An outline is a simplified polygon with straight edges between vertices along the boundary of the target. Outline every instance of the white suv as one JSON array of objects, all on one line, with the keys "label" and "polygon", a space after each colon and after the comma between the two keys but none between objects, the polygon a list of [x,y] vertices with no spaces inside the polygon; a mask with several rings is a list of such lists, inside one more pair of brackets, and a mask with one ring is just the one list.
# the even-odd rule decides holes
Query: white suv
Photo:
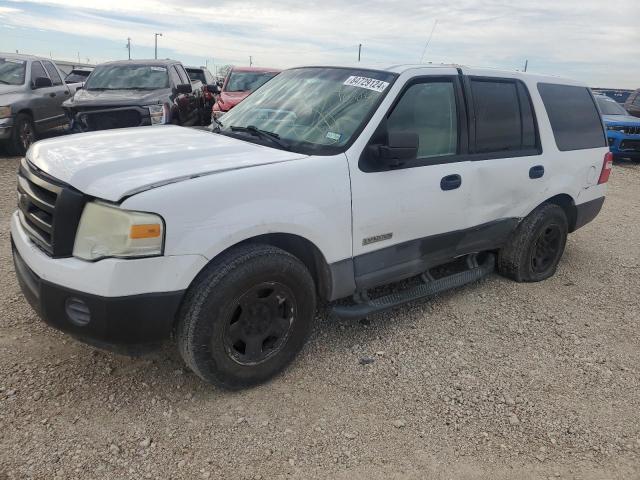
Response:
[{"label": "white suv", "polygon": [[[591,91],[580,83],[548,77],[461,67],[417,65],[382,69],[311,67],[282,72],[225,116],[212,132],[168,126],[102,131],[36,142],[21,164],[18,180],[19,209],[12,218],[11,230],[16,271],[25,295],[47,323],[95,345],[135,348],[174,336],[185,361],[201,378],[230,389],[262,382],[281,370],[300,351],[310,330],[317,301],[353,297],[333,307],[334,314],[352,319],[365,316],[475,280],[494,269],[518,282],[539,281],[554,275],[569,233],[595,218],[602,206],[611,165],[603,126]],[[389,295],[374,296],[374,287],[415,276],[409,287]]]}]

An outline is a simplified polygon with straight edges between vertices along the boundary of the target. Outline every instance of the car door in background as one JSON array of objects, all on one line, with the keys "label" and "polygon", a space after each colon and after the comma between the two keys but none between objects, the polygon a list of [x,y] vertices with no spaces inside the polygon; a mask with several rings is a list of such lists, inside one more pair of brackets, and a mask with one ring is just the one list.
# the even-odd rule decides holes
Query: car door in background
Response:
[{"label": "car door in background", "polygon": [[363,166],[362,159],[351,169],[353,220],[353,248],[356,282],[359,288],[365,288],[420,273],[439,261],[454,256],[463,229],[467,226],[467,211],[470,185],[465,177],[470,164],[461,153],[464,148],[465,118],[461,85],[455,69],[451,69],[450,75],[434,77],[420,77],[409,81],[369,143],[383,143],[384,139],[375,139],[378,134],[415,133],[419,138],[418,158],[393,169],[369,165]]},{"label": "car door in background", "polygon": [[61,77],[57,69],[52,62],[44,60],[42,62],[53,85],[52,90],[49,95],[52,100],[51,101],[52,115],[50,123],[51,127],[59,126],[67,123],[66,117],[62,108],[62,104],[70,95],[70,91],[68,87]]},{"label": "car door in background", "polygon": [[33,113],[33,117],[36,128],[39,132],[43,132],[55,126],[59,116],[64,113],[55,98],[58,87],[53,86],[36,88],[35,83],[38,78],[44,78],[51,79],[40,61],[32,61],[30,77],[32,92],[31,108]]}]

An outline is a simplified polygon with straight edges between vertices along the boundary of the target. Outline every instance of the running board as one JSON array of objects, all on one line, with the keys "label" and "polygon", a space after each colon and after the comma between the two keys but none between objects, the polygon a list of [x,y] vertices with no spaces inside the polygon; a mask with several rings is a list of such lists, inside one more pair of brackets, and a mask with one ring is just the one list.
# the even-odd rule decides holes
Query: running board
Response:
[{"label": "running board", "polygon": [[360,295],[361,301],[352,305],[336,305],[332,307],[332,313],[341,319],[350,320],[357,320],[372,314],[381,312],[391,309],[409,302],[428,297],[474,282],[493,272],[495,265],[495,255],[489,254],[481,265],[477,264],[475,255],[467,257],[467,264],[471,267],[467,270],[434,280],[428,272],[422,275],[422,284],[403,291],[372,299],[367,299],[366,294]]}]

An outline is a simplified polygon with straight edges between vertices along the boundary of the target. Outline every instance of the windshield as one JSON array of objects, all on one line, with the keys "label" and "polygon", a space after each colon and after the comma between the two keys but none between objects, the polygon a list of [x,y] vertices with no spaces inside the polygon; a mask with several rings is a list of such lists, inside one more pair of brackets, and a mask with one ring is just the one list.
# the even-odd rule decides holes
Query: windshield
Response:
[{"label": "windshield", "polygon": [[250,92],[255,90],[277,75],[279,72],[250,72],[232,71],[225,87],[223,91],[230,92]]},{"label": "windshield", "polygon": [[0,84],[9,85],[22,85],[25,81],[25,70],[26,62],[23,60],[8,58],[0,58]]},{"label": "windshield", "polygon": [[596,96],[597,103],[603,115],[628,115],[627,111],[623,107],[613,100],[607,97],[602,97]]},{"label": "windshield", "polygon": [[66,84],[67,83],[78,83],[85,82],[87,78],[91,72],[85,71],[72,71],[65,79]]},{"label": "windshield", "polygon": [[[234,135],[232,127],[253,127],[276,134],[294,150],[303,153],[328,154],[340,152],[351,138],[370,117],[396,76],[388,72],[339,68],[302,68],[284,71],[220,118],[223,126],[215,131],[226,134]],[[243,133],[241,138],[255,141],[259,137]]]},{"label": "windshield", "polygon": [[186,69],[191,81],[199,81],[205,84],[207,83],[205,75],[203,71],[202,70],[192,69]]},{"label": "windshield", "polygon": [[131,65],[103,65],[96,68],[89,77],[86,84],[86,90],[112,90],[123,89],[152,90],[156,89],[169,88],[169,80],[167,70],[165,66]]}]

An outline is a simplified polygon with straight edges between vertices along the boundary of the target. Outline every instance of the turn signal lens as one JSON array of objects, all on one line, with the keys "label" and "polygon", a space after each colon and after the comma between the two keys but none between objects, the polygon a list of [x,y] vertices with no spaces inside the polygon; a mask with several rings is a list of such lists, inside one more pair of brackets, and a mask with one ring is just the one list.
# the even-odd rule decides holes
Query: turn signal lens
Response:
[{"label": "turn signal lens", "polygon": [[160,224],[144,224],[142,225],[135,225],[131,226],[130,235],[129,235],[131,239],[136,239],[157,238],[161,236],[162,229]]},{"label": "turn signal lens", "polygon": [[613,155],[611,152],[607,152],[604,158],[603,165],[599,179],[597,184],[603,184],[607,182],[609,178],[612,169],[613,163]]}]

